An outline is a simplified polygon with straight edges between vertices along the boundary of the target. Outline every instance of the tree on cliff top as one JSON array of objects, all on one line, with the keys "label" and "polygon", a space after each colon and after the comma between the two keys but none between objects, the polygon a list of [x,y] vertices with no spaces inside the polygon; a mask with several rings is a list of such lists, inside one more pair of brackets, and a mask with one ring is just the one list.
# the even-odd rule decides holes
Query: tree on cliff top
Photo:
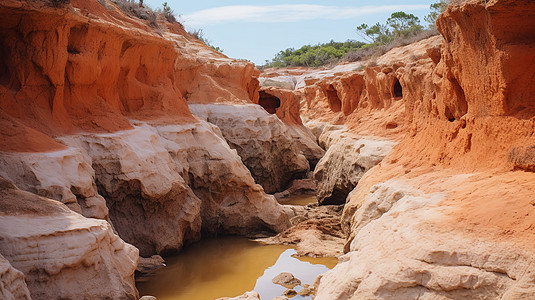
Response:
[{"label": "tree on cliff top", "polygon": [[429,23],[429,28],[432,29],[436,29],[436,21],[439,15],[446,10],[450,2],[449,0],[441,0],[438,2],[434,3],[430,5],[431,12],[428,15],[424,17],[424,20]]},{"label": "tree on cliff top", "polygon": [[420,25],[419,17],[401,11],[392,13],[390,17],[387,19],[386,24],[382,24],[378,23],[372,26],[365,24],[358,26],[357,30],[364,39],[371,44],[377,44],[381,45],[389,43],[398,38],[404,38],[415,35],[423,30],[423,26]]}]

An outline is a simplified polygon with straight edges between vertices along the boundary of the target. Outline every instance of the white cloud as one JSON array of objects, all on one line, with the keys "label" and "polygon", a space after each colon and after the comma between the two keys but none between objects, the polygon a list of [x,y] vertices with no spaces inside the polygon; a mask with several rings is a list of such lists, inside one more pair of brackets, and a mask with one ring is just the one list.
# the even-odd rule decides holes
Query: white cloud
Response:
[{"label": "white cloud", "polygon": [[294,5],[282,5],[260,6],[247,5],[225,6],[202,10],[186,15],[181,16],[187,24],[191,26],[220,23],[221,22],[256,22],[265,23],[294,22],[307,20],[328,19],[346,19],[366,15],[378,13],[399,11],[418,10],[428,9],[429,5],[391,5],[375,6],[353,7],[342,7],[304,4],[298,4]]}]

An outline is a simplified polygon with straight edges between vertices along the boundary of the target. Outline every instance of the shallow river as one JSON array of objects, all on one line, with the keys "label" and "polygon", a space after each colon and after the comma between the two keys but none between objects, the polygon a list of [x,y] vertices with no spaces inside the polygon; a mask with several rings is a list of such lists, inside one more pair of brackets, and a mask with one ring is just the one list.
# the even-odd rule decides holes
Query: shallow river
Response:
[{"label": "shallow river", "polygon": [[[241,237],[223,237],[215,239],[206,239],[192,245],[177,255],[166,259],[167,266],[158,271],[156,275],[146,282],[137,283],[140,296],[147,295],[154,295],[160,300],[210,300],[222,297],[234,297],[251,290],[259,292],[262,300],[270,300],[274,297],[282,295],[286,288],[272,283],[273,277],[283,272],[290,272],[304,284],[312,285],[316,276],[326,272],[336,264],[337,258],[294,258],[295,251],[288,246],[276,245],[263,245]],[[312,299],[309,297],[295,296],[291,299]],[[302,287],[295,287],[297,291]],[[296,201],[306,201],[301,199]]]}]

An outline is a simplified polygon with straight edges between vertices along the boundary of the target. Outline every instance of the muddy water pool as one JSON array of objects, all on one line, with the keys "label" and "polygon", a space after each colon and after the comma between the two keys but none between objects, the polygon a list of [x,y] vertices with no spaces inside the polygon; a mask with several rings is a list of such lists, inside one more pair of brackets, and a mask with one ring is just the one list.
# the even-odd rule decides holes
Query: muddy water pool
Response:
[{"label": "muddy water pool", "polygon": [[[259,292],[262,300],[280,296],[286,289],[279,285],[273,284],[271,279],[282,272],[290,272],[304,284],[312,285],[316,276],[326,272],[336,264],[337,258],[306,258],[302,259],[294,257],[295,251],[287,246],[277,245],[265,245],[240,237],[224,237],[215,239],[207,239],[194,244],[175,256],[166,259],[167,266],[158,271],[156,275],[146,282],[137,283],[140,296],[147,295],[155,296],[160,300],[209,300],[221,297],[234,297],[251,290]],[[297,296],[291,299],[310,299],[312,298]]]},{"label": "muddy water pool", "polygon": [[[265,245],[240,237],[222,237],[214,239],[205,239],[186,248],[178,255],[166,258],[167,266],[158,271],[155,276],[144,282],[136,283],[141,296],[146,295],[156,296],[160,300],[210,300],[222,297],[234,297],[242,294],[247,291],[254,290],[260,294],[262,300],[270,300],[275,297],[282,295],[286,288],[271,282],[274,277],[283,272],[290,272],[304,284],[312,285],[315,278],[319,275],[324,273],[335,266],[337,262],[337,258],[319,258],[297,257],[295,250],[288,246],[280,245]],[[317,202],[315,196],[307,195],[293,196],[281,204],[304,205]],[[313,299],[310,297],[302,297],[298,295],[291,299]],[[294,289],[298,292],[302,286],[298,286]]]}]

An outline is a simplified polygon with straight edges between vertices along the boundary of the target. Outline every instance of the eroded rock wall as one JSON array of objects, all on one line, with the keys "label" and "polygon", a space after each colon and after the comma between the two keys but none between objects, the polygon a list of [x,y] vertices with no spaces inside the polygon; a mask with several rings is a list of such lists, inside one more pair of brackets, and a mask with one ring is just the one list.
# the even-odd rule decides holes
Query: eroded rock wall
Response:
[{"label": "eroded rock wall", "polygon": [[[289,226],[288,212],[257,184],[235,151],[231,150],[217,127],[199,120],[190,113],[187,102],[244,104],[258,101],[258,71],[252,63],[227,58],[186,33],[179,23],[171,24],[158,15],[155,25],[125,14],[111,1],[72,1],[60,7],[52,7],[49,2],[7,0],[0,5],[0,53],[4,58],[0,64],[0,175],[14,182],[25,191],[65,203],[70,209],[87,217],[107,220],[86,219],[74,212],[63,217],[50,212],[27,222],[47,232],[34,232],[21,224],[27,219],[6,217],[5,226],[21,225],[16,234],[30,236],[29,242],[47,235],[45,265],[38,255],[25,256],[24,266],[19,269],[28,277],[30,292],[38,298],[105,298],[104,293],[115,299],[138,297],[131,278],[124,275],[136,250],[112,233],[114,229],[124,239],[138,247],[142,255],[179,251],[183,246],[200,238],[201,234],[248,234],[254,231],[283,231]],[[90,261],[80,260],[83,268],[59,247],[53,247],[72,236],[89,253],[73,250]],[[306,159],[291,148],[288,161],[295,161],[288,176],[307,171]],[[25,255],[26,244],[17,240],[20,245],[3,254],[11,263]],[[286,128],[274,124],[277,138],[285,141]],[[87,287],[77,287],[68,282],[68,276],[79,282],[88,281]],[[6,205],[15,205],[15,198],[2,195]],[[52,260],[64,255],[68,268]],[[91,272],[103,272],[99,280],[90,280]],[[86,225],[72,228],[78,221]]]},{"label": "eroded rock wall", "polygon": [[[342,227],[349,237],[345,252],[338,266],[322,278],[316,299],[397,299],[401,298],[442,299],[530,298],[535,291],[530,266],[535,256],[532,240],[533,208],[530,204],[535,187],[531,170],[534,121],[531,106],[531,86],[526,79],[534,76],[532,71],[519,72],[522,66],[532,64],[534,39],[528,31],[519,30],[518,23],[530,29],[533,12],[532,2],[494,1],[455,1],[439,19],[438,24],[443,37],[436,37],[411,45],[394,49],[376,60],[375,66],[314,81],[304,87],[304,114],[332,124],[343,124],[353,134],[386,138],[397,143],[389,155],[363,175],[356,187],[348,196],[342,219]],[[336,139],[329,138],[322,144],[333,147]],[[321,131],[330,126],[314,125]]]},{"label": "eroded rock wall", "polygon": [[310,169],[307,159],[303,156],[294,143],[285,125],[275,116],[269,114],[259,106],[254,104],[239,105],[225,104],[190,104],[190,108],[194,114],[218,126],[231,148],[236,150],[242,159],[243,163],[247,166],[256,182],[260,184],[268,194],[284,190],[292,179],[303,178]]},{"label": "eroded rock wall", "polygon": [[[134,284],[134,273],[138,258],[138,249],[122,241],[113,231],[109,223],[103,220],[86,218],[72,211],[61,203],[19,190],[9,182],[0,177],[0,202],[2,209],[0,213],[0,252],[16,269],[24,273],[26,283],[33,299],[87,299],[92,298],[137,299],[138,294]],[[20,287],[19,295],[25,298],[24,287]]]}]

